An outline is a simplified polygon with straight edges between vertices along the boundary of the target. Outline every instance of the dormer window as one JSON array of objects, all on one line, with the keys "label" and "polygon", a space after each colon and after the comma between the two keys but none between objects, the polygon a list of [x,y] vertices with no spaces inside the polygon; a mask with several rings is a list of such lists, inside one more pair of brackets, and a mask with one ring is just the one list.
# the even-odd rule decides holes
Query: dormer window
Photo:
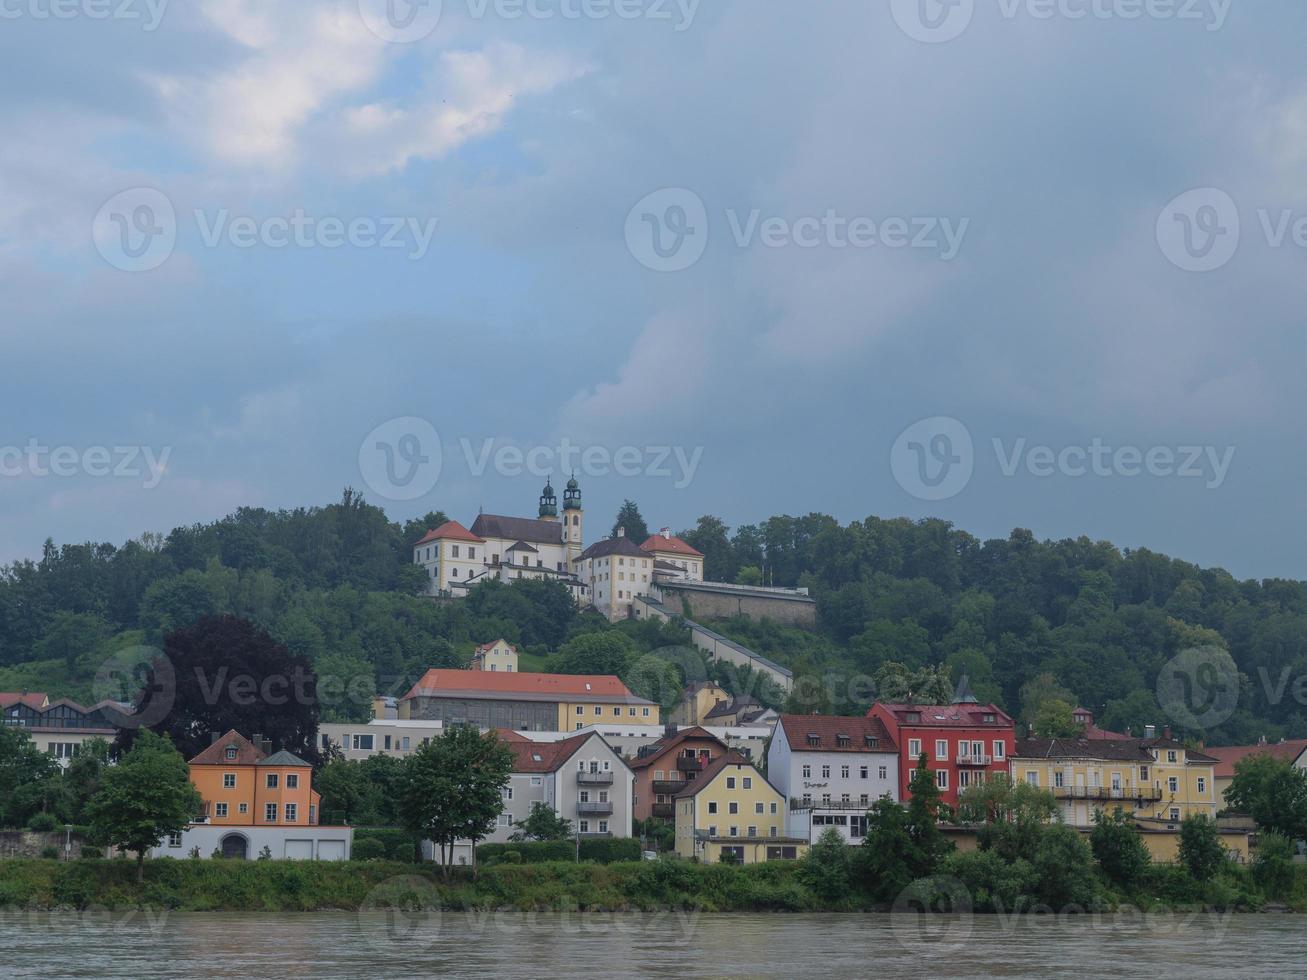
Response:
[{"label": "dormer window", "polygon": [[908,712],[906,718],[908,723],[919,723],[921,720],[921,716],[919,712]]},{"label": "dormer window", "polygon": [[878,748],[878,737],[871,735],[866,735],[864,738],[866,747],[871,749]]},{"label": "dormer window", "polygon": [[820,745],[820,736],[816,733],[809,733],[807,737],[808,746],[816,746]]},{"label": "dormer window", "polygon": [[992,713],[985,713],[983,716],[983,721],[986,723],[996,723],[996,715]]},{"label": "dormer window", "polygon": [[837,742],[840,747],[849,747],[851,744],[851,738],[846,734],[839,734],[837,737]]},{"label": "dormer window", "polygon": [[228,760],[235,760],[237,757],[238,751],[235,745],[228,745],[225,750],[225,758]]}]

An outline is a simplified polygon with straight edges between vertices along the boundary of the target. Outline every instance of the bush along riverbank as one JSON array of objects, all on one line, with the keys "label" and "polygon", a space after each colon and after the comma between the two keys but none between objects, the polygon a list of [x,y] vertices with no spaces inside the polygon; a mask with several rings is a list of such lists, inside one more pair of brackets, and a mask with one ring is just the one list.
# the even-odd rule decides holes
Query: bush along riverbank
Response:
[{"label": "bush along riverbank", "polygon": [[[1040,913],[1113,910],[1117,908],[1257,911],[1268,903],[1251,871],[1230,867],[1206,883],[1198,883],[1181,867],[1154,867],[1131,891],[1113,890],[1097,872],[1069,887],[1062,875],[1041,882],[1038,869],[999,867],[1000,858],[990,853],[951,856],[932,876],[903,882],[863,882],[831,865],[809,860],[742,867],[669,860],[652,862],[499,864],[481,869],[475,880],[468,869],[455,869],[447,880],[436,866],[384,861],[329,862],[152,860],[146,863],[143,882],[136,882],[134,862],[117,860],[10,860],[0,862],[0,910],[109,909],[153,908],[181,911],[293,911],[434,908],[453,910],[506,909],[529,911],[626,911],[777,912],[913,910]],[[1278,902],[1298,910],[1307,909],[1307,868],[1296,867]]]}]

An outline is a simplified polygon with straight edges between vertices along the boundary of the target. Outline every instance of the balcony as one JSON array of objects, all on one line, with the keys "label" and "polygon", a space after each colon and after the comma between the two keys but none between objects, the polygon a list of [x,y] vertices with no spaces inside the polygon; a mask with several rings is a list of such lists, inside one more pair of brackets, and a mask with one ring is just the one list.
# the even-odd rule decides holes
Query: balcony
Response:
[{"label": "balcony", "polygon": [[608,772],[578,772],[577,777],[577,783],[585,785],[612,785],[614,781],[614,773],[610,771]]},{"label": "balcony", "polygon": [[994,763],[992,756],[984,754],[959,754],[956,758],[956,764],[960,766],[969,766],[988,767]]},{"label": "balcony", "polygon": [[586,816],[595,815],[611,815],[614,811],[614,804],[611,802],[578,802],[577,807],[578,815]]},{"label": "balcony", "polygon": [[1125,801],[1152,802],[1159,801],[1164,797],[1160,787],[1126,787],[1122,788],[1086,786],[1056,786],[1051,788],[1056,799],[1065,800],[1108,801],[1114,800]]},{"label": "balcony", "polygon": [[652,806],[652,817],[673,819],[675,815],[675,803],[654,803]]},{"label": "balcony", "polygon": [[655,780],[652,781],[652,790],[655,795],[674,795],[684,788],[688,784],[683,780]]},{"label": "balcony", "polygon": [[849,800],[831,800],[827,801],[819,800],[807,800],[796,798],[789,798],[789,809],[793,812],[811,810],[835,810],[854,811],[865,814],[873,805],[873,801]]},{"label": "balcony", "polygon": [[701,761],[701,758],[692,758],[681,756],[676,759],[676,769],[681,772],[690,772],[697,773],[701,772],[707,763],[706,759]]}]

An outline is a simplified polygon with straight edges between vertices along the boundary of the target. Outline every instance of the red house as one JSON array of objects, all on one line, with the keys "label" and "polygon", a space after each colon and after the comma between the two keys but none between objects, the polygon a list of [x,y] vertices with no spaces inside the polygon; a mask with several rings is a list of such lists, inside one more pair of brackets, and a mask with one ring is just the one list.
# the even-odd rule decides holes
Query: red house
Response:
[{"label": "red house", "polygon": [[959,791],[986,780],[990,774],[1010,772],[1008,760],[1014,749],[1015,727],[1014,720],[994,704],[979,704],[973,701],[942,705],[894,704],[874,703],[867,715],[881,721],[899,748],[900,799],[909,799],[908,786],[922,754],[926,754],[928,767],[934,771],[943,802],[955,806]]}]

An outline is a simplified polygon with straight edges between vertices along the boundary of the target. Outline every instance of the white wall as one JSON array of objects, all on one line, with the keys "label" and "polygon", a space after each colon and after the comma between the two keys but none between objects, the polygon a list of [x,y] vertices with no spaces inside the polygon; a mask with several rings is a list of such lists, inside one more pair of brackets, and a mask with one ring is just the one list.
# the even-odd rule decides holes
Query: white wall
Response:
[{"label": "white wall", "polygon": [[193,823],[182,833],[180,846],[173,847],[166,838],[162,845],[150,851],[149,857],[189,858],[191,849],[198,847],[200,859],[209,859],[215,849],[220,848],[222,840],[230,834],[243,835],[247,841],[247,859],[256,860],[265,845],[269,848],[273,859],[348,860],[352,852],[353,829],[349,827],[314,825],[295,827],[227,826]]}]

